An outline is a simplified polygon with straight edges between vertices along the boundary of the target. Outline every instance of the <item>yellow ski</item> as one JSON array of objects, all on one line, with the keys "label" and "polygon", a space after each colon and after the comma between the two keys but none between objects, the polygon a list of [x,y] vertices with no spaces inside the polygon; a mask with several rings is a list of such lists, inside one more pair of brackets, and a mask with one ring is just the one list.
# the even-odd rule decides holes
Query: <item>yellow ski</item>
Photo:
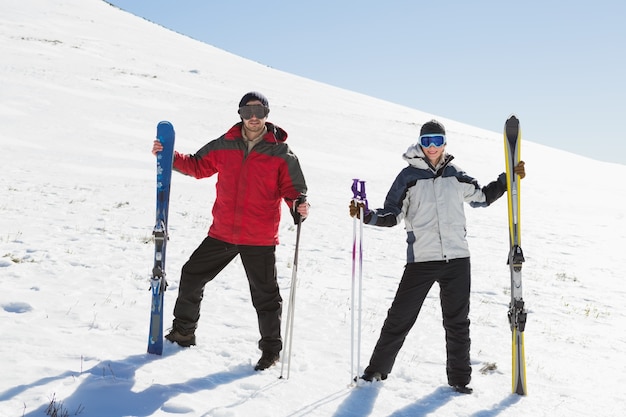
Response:
[{"label": "yellow ski", "polygon": [[527,314],[522,295],[522,265],[524,258],[521,246],[520,199],[520,184],[519,177],[514,173],[514,168],[520,160],[521,130],[516,116],[512,115],[505,123],[504,137],[507,184],[508,214],[510,242],[510,249],[508,259],[511,276],[511,301],[509,307],[508,315],[512,333],[512,391],[520,395],[527,395],[525,356],[524,347],[524,332]]}]

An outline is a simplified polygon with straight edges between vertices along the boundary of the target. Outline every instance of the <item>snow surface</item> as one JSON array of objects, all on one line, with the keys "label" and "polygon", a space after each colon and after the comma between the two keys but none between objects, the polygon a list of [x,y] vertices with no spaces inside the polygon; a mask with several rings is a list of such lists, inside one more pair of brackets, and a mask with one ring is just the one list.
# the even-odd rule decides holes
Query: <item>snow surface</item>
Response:
[{"label": "snow surface", "polygon": [[[522,210],[525,298],[529,313],[525,339],[529,396],[511,395],[510,332],[506,316],[509,294],[505,198],[485,209],[466,209],[473,267],[472,328],[473,395],[454,394],[446,385],[443,330],[436,286],[432,291],[386,382],[350,387],[350,307],[352,222],[347,213],[352,177],[366,180],[370,206],[379,207],[394,177],[405,165],[400,156],[416,138],[420,125],[434,116],[278,71],[188,38],[120,10],[101,0],[3,0],[0,4],[0,162],[0,321],[2,328],[0,398],[0,416],[43,416],[52,402],[58,415],[107,416],[481,416],[619,416],[626,407],[624,396],[626,339],[624,274],[626,166],[597,161],[532,143],[532,132],[526,132],[522,153],[529,173],[522,183]],[[152,264],[156,160],[149,152],[159,120],[170,120],[176,128],[178,151],[193,152],[237,122],[236,104],[248,90],[260,90],[270,98],[271,120],[290,132],[289,143],[300,159],[310,188],[311,215],[302,228],[290,379],[279,379],[280,365],[261,373],[251,370],[259,355],[257,325],[241,263],[236,260],[206,288],[196,346],[185,350],[167,343],[162,357],[146,354],[150,296],[148,281]],[[405,250],[403,228],[379,229],[365,227],[361,367],[366,364],[401,276]],[[170,285],[166,298],[166,324],[171,322],[180,268],[205,235],[210,222],[215,178],[199,181],[175,174],[172,187],[167,271]],[[502,132],[489,132],[440,117],[449,131],[448,151],[457,157],[456,163],[485,185],[504,170]],[[280,284],[287,311],[296,231],[285,211],[277,253]],[[503,122],[514,109],[501,109]]]}]

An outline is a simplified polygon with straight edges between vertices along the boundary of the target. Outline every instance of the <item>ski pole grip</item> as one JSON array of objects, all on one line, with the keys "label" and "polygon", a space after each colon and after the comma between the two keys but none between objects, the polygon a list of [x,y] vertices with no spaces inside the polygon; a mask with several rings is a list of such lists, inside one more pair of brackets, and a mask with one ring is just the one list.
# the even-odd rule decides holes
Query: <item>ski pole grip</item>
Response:
[{"label": "ski pole grip", "polygon": [[300,194],[300,196],[294,201],[292,209],[294,221],[294,224],[297,225],[302,222],[302,218],[301,214],[297,211],[298,206],[301,204],[306,203],[306,194]]},{"label": "ski pole grip", "polygon": [[365,182],[365,181],[360,180],[359,182],[360,184],[360,188],[359,195],[362,200],[366,200]]},{"label": "ski pole grip", "polygon": [[364,208],[365,213],[369,212],[368,204],[367,199],[365,187],[365,181],[359,181],[360,185],[360,193],[359,191],[361,201],[363,201],[365,205],[365,210]]},{"label": "ski pole grip", "polygon": [[359,195],[358,187],[359,181],[359,179],[353,179],[353,183],[351,189],[353,193],[353,199],[358,199]]}]

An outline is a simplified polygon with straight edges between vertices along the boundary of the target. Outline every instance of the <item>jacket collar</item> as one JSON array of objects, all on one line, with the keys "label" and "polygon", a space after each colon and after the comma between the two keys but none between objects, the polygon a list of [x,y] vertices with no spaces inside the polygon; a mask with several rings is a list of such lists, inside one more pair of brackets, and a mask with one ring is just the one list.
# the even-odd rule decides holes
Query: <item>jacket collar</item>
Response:
[{"label": "jacket collar", "polygon": [[[270,122],[266,122],[267,133],[264,135],[263,140],[269,143],[282,143],[286,141],[288,136],[286,131]],[[241,130],[243,126],[243,122],[238,122],[229,129],[224,136],[227,140],[243,139],[242,136]]]},{"label": "jacket collar", "polygon": [[403,155],[403,159],[407,161],[410,165],[419,169],[426,169],[431,171],[437,174],[455,158],[453,156],[444,151],[441,159],[437,166],[432,166],[428,159],[425,155],[420,145],[411,145]]}]

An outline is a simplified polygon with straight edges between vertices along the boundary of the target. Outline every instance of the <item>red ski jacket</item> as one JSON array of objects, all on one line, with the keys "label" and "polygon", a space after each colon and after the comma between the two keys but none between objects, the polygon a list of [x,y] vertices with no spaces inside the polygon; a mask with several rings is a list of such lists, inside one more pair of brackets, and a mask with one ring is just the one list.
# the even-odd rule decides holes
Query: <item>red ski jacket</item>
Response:
[{"label": "red ski jacket", "polygon": [[249,152],[242,136],[242,122],[235,125],[219,138],[208,143],[194,154],[186,155],[175,152],[173,166],[176,171],[199,179],[209,177],[217,173],[216,195],[212,211],[213,221],[208,233],[211,237],[233,244],[261,246],[278,245],[278,230],[281,217],[281,200],[285,201],[293,213],[294,201],[308,190],[298,159],[291,151],[286,143],[287,133],[279,127],[266,122],[267,132],[259,143]]}]

